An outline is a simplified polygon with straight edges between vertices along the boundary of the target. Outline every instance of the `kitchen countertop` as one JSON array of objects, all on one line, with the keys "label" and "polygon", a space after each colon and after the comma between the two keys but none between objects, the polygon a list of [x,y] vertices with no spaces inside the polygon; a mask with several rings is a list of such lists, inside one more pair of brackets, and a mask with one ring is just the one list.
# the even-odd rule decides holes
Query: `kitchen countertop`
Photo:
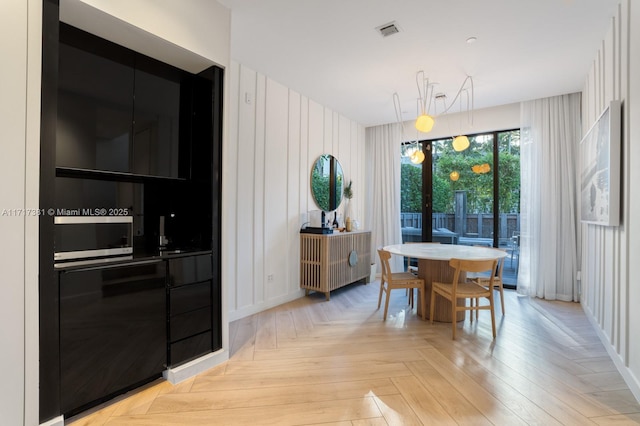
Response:
[{"label": "kitchen countertop", "polygon": [[54,269],[58,271],[100,266],[139,263],[189,256],[207,254],[211,254],[213,250],[189,249],[170,249],[166,250],[137,250],[131,255],[106,257],[94,259],[83,259],[72,261],[54,263]]}]

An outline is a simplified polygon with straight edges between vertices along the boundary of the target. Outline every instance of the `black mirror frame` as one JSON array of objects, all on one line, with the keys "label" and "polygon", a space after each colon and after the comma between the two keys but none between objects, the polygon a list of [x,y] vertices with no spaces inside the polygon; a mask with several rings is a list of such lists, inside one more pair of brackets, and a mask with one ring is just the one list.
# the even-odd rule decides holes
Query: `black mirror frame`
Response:
[{"label": "black mirror frame", "polygon": [[310,179],[310,189],[314,200],[319,209],[326,212],[330,212],[336,210],[340,205],[343,199],[344,177],[344,172],[342,167],[337,158],[329,154],[322,154],[314,163],[312,167]]}]

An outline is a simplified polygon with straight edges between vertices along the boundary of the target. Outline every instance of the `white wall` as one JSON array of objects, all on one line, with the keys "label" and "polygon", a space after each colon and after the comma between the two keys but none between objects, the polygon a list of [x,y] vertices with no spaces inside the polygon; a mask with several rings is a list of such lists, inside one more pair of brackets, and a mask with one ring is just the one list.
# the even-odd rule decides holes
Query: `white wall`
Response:
[{"label": "white wall", "polygon": [[299,230],[309,210],[318,210],[310,193],[309,179],[313,162],[321,154],[332,154],[339,160],[344,170],[346,180],[353,179],[354,194],[352,211],[357,219],[364,220],[364,127],[267,77],[241,64],[233,62],[227,76],[231,81],[229,112],[229,142],[225,170],[231,170],[229,175],[225,174],[224,187],[230,198],[226,198],[224,208],[229,217],[227,224],[229,238],[224,241],[224,250],[229,253],[225,266],[228,274],[229,293],[227,300],[230,320],[241,318],[302,296],[299,286]]},{"label": "white wall", "polygon": [[640,401],[640,338],[640,312],[637,308],[640,297],[640,263],[640,231],[638,226],[640,215],[640,203],[637,195],[640,178],[640,171],[635,165],[640,158],[640,152],[637,140],[640,135],[640,109],[632,101],[640,98],[640,88],[637,77],[640,67],[640,56],[636,52],[640,45],[640,12],[638,8],[630,8],[630,0],[623,0],[607,34],[600,45],[583,89],[583,133],[588,130],[611,100],[621,100],[623,105],[622,152],[622,219],[620,227],[606,227],[584,224],[580,225],[581,241],[579,246],[581,263],[581,302],[586,313],[598,331],[603,342],[636,397]]},{"label": "white wall", "polygon": [[41,1],[5,0],[0,7],[0,51],[5,59],[0,70],[0,80],[2,84],[0,102],[0,114],[2,125],[2,154],[0,158],[0,231],[3,241],[0,265],[2,272],[2,296],[0,300],[0,363],[3,367],[3,379],[0,383],[0,424],[38,424],[38,312],[37,273],[38,263],[37,216],[18,212],[11,209],[36,209],[38,205],[39,155],[39,118],[41,31]]}]

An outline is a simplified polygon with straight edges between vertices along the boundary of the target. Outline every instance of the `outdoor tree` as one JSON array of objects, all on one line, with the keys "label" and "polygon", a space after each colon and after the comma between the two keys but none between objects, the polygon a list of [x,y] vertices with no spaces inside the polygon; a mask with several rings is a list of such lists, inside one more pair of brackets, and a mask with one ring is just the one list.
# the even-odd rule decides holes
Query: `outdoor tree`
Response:
[{"label": "outdoor tree", "polygon": [[[433,167],[432,175],[433,213],[454,213],[454,191],[463,190],[467,192],[467,212],[472,213],[488,213],[493,211],[493,178],[495,171],[493,153],[493,138],[489,135],[481,135],[477,137],[470,137],[470,147],[462,152],[455,152],[451,146],[451,139],[432,141]],[[498,137],[499,167],[499,207],[501,212],[519,212],[520,169],[519,148],[519,131],[500,132]],[[401,202],[402,212],[422,212],[422,168],[409,164],[403,164],[401,170]],[[458,180],[451,179],[451,172],[458,172]],[[488,169],[476,167],[488,164]]]}]

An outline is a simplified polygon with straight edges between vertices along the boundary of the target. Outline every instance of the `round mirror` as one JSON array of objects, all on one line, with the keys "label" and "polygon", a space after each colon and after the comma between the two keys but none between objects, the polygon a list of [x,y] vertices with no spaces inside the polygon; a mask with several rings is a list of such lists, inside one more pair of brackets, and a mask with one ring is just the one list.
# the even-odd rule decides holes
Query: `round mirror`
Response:
[{"label": "round mirror", "polygon": [[336,210],[342,201],[344,177],[342,167],[336,158],[328,154],[323,154],[315,162],[312,168],[311,177],[311,191],[314,199],[318,207],[325,212]]}]

